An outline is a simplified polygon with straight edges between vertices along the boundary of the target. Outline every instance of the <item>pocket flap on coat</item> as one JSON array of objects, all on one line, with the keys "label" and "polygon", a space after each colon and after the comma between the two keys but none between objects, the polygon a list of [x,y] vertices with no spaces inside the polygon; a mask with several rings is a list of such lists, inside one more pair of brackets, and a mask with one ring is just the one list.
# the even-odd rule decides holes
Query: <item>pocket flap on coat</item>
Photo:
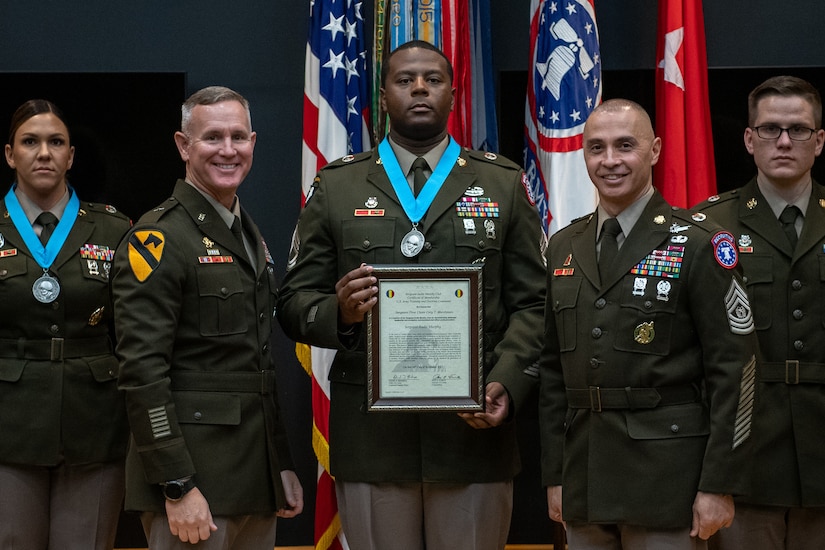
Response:
[{"label": "pocket flap on coat", "polygon": [[94,379],[98,382],[107,382],[117,378],[119,364],[117,358],[112,355],[108,355],[86,361]]},{"label": "pocket flap on coat", "polygon": [[666,406],[653,409],[632,411],[625,414],[628,434],[632,439],[641,440],[704,436],[709,435],[709,421],[704,406],[698,403]]},{"label": "pocket flap on coat", "polygon": [[3,359],[0,359],[0,381],[7,382],[16,382],[20,380],[23,371],[28,361],[25,359],[18,359],[7,358]]},{"label": "pocket flap on coat", "polygon": [[236,395],[213,392],[176,391],[172,393],[179,423],[191,424],[240,425],[241,411],[240,397]]}]

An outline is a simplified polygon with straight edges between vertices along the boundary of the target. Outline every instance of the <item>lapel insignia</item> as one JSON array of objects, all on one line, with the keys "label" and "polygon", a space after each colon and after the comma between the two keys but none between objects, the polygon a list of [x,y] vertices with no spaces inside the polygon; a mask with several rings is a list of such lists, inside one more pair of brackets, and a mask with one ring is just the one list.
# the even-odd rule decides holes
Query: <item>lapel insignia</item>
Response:
[{"label": "lapel insignia", "polygon": [[747,208],[751,210],[753,210],[757,205],[758,204],[756,199],[755,197],[750,199],[749,199],[746,204]]},{"label": "lapel insignia", "polygon": [[664,224],[665,222],[665,217],[662,215],[657,215],[653,220],[655,224],[660,225]]},{"label": "lapel insignia", "polygon": [[200,213],[197,219],[201,222],[203,222],[205,220],[206,214],[204,213]]},{"label": "lapel insignia", "polygon": [[467,163],[468,162],[464,159],[458,156],[457,163],[459,166],[460,167],[464,167]]},{"label": "lapel insignia", "polygon": [[825,208],[825,199],[819,199],[819,206],[823,208]]}]

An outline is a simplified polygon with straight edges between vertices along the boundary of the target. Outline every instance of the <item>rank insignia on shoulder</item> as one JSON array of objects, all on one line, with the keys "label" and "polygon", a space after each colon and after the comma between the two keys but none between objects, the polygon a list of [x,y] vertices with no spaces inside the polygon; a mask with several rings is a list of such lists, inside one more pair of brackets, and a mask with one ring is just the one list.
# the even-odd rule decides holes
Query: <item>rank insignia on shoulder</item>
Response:
[{"label": "rank insignia on shoulder", "polygon": [[720,231],[711,238],[711,243],[714,249],[714,255],[719,265],[727,269],[732,269],[737,265],[738,259],[738,252],[733,235],[725,231]]},{"label": "rank insignia on shoulder", "polygon": [[128,239],[128,255],[130,266],[135,276],[139,282],[143,282],[159,267],[161,260],[165,243],[165,236],[161,231],[155,230],[135,231]]}]

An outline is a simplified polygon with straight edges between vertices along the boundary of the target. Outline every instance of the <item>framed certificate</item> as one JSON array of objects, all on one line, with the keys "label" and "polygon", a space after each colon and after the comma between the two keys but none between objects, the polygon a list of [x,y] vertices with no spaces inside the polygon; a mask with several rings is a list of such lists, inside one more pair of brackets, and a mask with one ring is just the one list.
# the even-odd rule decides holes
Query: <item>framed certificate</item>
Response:
[{"label": "framed certificate", "polygon": [[458,265],[374,266],[373,275],[377,278],[378,302],[367,315],[368,395],[368,411],[484,411],[483,370],[483,296],[482,265]]}]

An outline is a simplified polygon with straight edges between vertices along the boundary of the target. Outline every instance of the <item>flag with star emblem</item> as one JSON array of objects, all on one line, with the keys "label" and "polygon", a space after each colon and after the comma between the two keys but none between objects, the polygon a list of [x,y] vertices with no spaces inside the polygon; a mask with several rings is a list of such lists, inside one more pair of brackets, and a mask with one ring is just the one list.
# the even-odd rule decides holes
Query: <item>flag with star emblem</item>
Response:
[{"label": "flag with star emblem", "polygon": [[654,183],[667,201],[676,206],[690,207],[716,193],[715,166],[707,80],[707,62],[702,0],[659,0],[656,81],[656,134],[663,139],[660,159],[654,169]]},{"label": "flag with star emblem", "polygon": [[[310,0],[310,17],[305,68],[302,195],[303,205],[318,169],[344,155],[362,152],[371,149],[369,122],[369,88],[363,14],[364,4],[359,0]],[[302,365],[311,376],[313,420],[312,443],[318,462],[314,543],[317,550],[345,550],[349,548],[341,529],[333,480],[329,473],[329,385],[327,376],[336,351],[297,344],[296,352]]]},{"label": "flag with star emblem", "polygon": [[547,236],[569,224],[573,219],[593,211],[597,203],[596,190],[587,173],[582,150],[582,133],[586,119],[601,100],[602,87],[599,42],[595,13],[594,0],[531,0],[530,42],[531,52],[525,108],[525,138],[524,165],[527,178]]}]

